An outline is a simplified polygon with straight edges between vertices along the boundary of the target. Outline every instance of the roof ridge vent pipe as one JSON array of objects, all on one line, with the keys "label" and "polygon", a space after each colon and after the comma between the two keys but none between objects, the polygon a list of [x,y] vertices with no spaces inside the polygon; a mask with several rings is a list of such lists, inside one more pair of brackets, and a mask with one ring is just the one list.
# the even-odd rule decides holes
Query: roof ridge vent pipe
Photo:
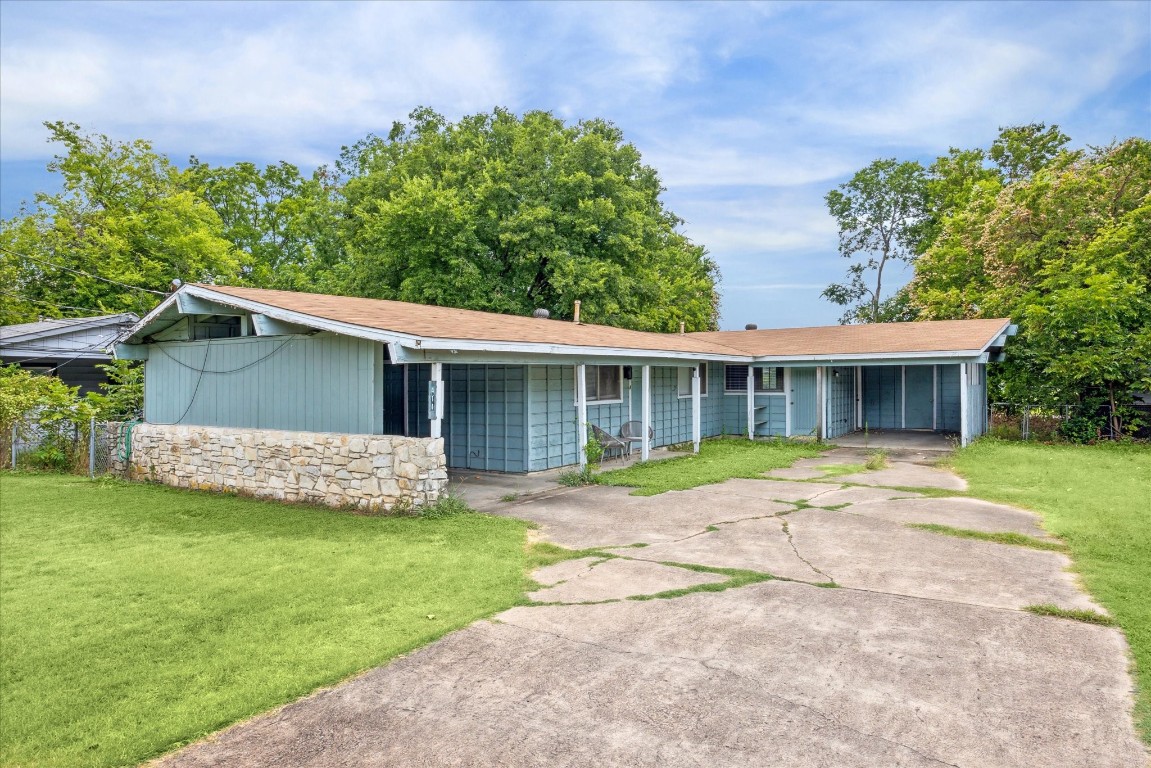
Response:
[{"label": "roof ridge vent pipe", "polygon": [[550,312],[545,308],[537,308],[533,310],[532,315],[534,318],[543,319],[548,319],[550,316]]},{"label": "roof ridge vent pipe", "polygon": [[749,323],[745,325],[745,330],[752,331],[757,330],[758,328],[757,324],[753,323]]},{"label": "roof ridge vent pipe", "polygon": [[580,320],[581,300],[575,300],[574,305],[574,323],[579,324]]}]

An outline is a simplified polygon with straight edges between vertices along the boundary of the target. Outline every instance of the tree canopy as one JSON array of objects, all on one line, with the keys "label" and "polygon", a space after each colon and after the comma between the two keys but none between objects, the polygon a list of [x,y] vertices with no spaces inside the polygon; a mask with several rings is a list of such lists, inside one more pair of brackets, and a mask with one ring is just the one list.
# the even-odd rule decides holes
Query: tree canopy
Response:
[{"label": "tree canopy", "polygon": [[911,301],[925,319],[1008,316],[1020,324],[1020,335],[1011,341],[1007,362],[997,367],[995,397],[1011,401],[1053,405],[1104,400],[1121,410],[1135,391],[1151,390],[1151,141],[1136,138],[1085,152],[1046,153],[1046,164],[1011,182],[1018,174],[1006,171],[992,178],[979,177],[939,220],[938,232],[916,264],[916,275],[908,289]]},{"label": "tree canopy", "polygon": [[0,279],[8,287],[0,323],[21,322],[38,317],[148,309],[173,278],[394,299],[518,314],[543,306],[559,317],[570,317],[575,300],[582,300],[582,317],[591,322],[652,330],[704,330],[717,327],[719,270],[703,249],[677,231],[681,220],[664,207],[659,177],[617,127],[600,119],[568,125],[548,112],[529,112],[521,117],[500,109],[450,122],[430,109],[418,109],[383,137],[371,135],[344,150],[334,167],[321,167],[309,178],[284,161],[262,168],[248,162],[214,166],[193,157],[183,170],[142,140],[119,142],[68,123],[47,123],[50,139],[64,149],[48,167],[62,178],[60,192],[37,195],[34,208],[4,222],[0,240]]}]

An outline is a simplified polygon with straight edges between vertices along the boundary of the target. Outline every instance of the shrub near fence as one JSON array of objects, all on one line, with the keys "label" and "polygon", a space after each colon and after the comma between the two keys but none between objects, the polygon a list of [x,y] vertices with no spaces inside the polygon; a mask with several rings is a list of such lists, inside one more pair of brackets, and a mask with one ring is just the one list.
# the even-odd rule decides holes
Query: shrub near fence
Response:
[{"label": "shrub near fence", "polygon": [[1047,408],[1036,405],[999,402],[990,405],[989,434],[994,437],[1010,440],[1036,440],[1042,442],[1050,442],[1062,440],[1083,443],[1114,439],[1118,437],[1112,430],[1111,408],[1107,405],[1093,406],[1062,405],[1054,408]]}]

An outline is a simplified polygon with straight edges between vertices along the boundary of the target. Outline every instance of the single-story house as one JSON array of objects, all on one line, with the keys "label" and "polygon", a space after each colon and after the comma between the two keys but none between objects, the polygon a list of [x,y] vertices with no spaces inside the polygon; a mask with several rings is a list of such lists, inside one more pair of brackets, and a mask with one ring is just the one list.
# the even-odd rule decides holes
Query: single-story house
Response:
[{"label": "single-story house", "polygon": [[443,453],[445,467],[523,473],[583,463],[589,424],[616,435],[625,422],[640,422],[638,448],[645,459],[651,448],[719,435],[836,437],[861,429],[910,429],[952,432],[965,444],[987,429],[986,364],[999,358],[1014,328],[1006,318],[789,329],[677,333],[653,333],[537,317],[514,316],[393,301],[190,283],[179,288],[120,338],[118,356],[145,361],[145,427],[214,428],[237,434],[259,430],[351,435],[395,447],[417,439]]},{"label": "single-story house", "polygon": [[99,385],[108,379],[96,365],[110,362],[112,356],[109,350],[124,331],[140,320],[133,312],[109,315],[77,318],[45,319],[31,323],[0,326],[0,362],[19,365],[23,369],[58,377],[67,385],[80,387],[81,394],[99,390]]}]

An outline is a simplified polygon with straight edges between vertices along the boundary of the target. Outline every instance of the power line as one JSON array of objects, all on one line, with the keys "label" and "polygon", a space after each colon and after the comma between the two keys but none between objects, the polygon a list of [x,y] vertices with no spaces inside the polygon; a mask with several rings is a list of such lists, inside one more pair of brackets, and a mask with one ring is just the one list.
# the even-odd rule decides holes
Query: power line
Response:
[{"label": "power line", "polygon": [[29,259],[48,266],[122,287],[155,295],[162,296],[168,296],[164,292],[152,290],[110,279],[54,263],[45,259],[21,253],[0,246],[0,251],[22,258]]},{"label": "power line", "polygon": [[[111,312],[106,309],[102,309],[61,304],[53,302],[28,298],[16,292],[6,291],[0,290],[0,294],[16,298],[23,302],[41,305],[55,308],[77,310],[87,312],[96,312],[102,315],[115,314],[125,314],[123,313]],[[70,319],[68,318],[47,318],[50,319]]]}]

